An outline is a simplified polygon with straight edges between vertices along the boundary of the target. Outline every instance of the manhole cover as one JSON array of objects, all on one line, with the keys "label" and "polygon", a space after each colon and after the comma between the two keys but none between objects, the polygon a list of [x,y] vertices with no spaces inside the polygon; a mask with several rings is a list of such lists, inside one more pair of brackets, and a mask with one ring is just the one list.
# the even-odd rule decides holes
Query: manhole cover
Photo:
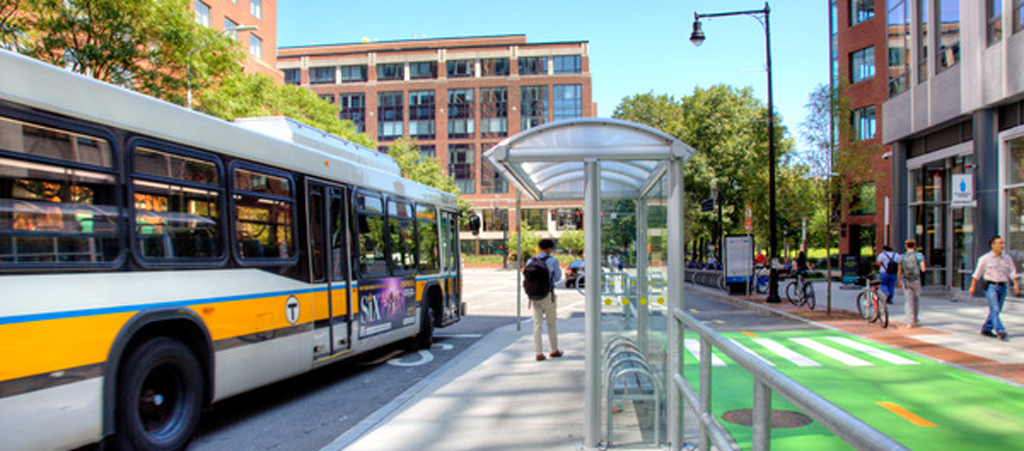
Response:
[{"label": "manhole cover", "polygon": [[[804,426],[810,424],[813,420],[809,417],[799,412],[782,410],[771,410],[771,428],[792,428]],[[722,416],[723,420],[735,424],[746,426],[752,426],[753,421],[751,409],[743,409],[726,412]]]}]

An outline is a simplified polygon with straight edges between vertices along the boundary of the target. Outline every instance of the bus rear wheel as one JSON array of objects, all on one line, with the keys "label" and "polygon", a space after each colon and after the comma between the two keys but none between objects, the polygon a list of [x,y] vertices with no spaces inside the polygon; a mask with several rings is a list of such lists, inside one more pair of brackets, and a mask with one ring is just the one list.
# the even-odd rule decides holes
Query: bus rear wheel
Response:
[{"label": "bus rear wheel", "polygon": [[204,392],[203,376],[199,362],[189,348],[178,340],[162,336],[145,342],[134,349],[123,363],[119,373],[116,412],[116,448],[127,450],[167,451],[184,449],[198,425],[203,406]]}]

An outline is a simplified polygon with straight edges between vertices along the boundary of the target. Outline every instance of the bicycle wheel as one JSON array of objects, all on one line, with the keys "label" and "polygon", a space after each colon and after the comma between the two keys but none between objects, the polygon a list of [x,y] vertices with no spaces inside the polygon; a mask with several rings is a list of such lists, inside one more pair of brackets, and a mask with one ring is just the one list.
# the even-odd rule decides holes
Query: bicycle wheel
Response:
[{"label": "bicycle wheel", "polygon": [[858,312],[866,322],[874,322],[877,318],[874,308],[875,303],[872,298],[873,296],[873,292],[869,290],[865,290],[860,293],[857,298],[857,304]]},{"label": "bicycle wheel", "polygon": [[756,286],[756,292],[760,294],[766,294],[768,291],[769,277],[765,276],[758,276]]},{"label": "bicycle wheel", "polygon": [[813,286],[809,282],[804,284],[803,289],[803,303],[807,305],[810,310],[814,310],[816,305],[815,292]]},{"label": "bicycle wheel", "polygon": [[880,299],[878,303],[880,309],[879,316],[880,324],[883,329],[889,325],[889,313],[888,308],[885,301]]},{"label": "bicycle wheel", "polygon": [[786,295],[788,300],[794,305],[798,305],[800,299],[796,280],[789,282],[786,286]]}]

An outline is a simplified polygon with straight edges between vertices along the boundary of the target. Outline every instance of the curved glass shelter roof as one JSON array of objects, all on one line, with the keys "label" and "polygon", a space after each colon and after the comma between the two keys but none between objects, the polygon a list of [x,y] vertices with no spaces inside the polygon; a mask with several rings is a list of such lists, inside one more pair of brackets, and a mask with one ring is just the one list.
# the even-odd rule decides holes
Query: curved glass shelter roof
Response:
[{"label": "curved glass shelter roof", "polygon": [[645,194],[665,172],[668,160],[674,158],[688,159],[695,153],[694,149],[670,135],[650,127],[622,120],[601,118],[583,118],[555,122],[536,127],[506,139],[483,154],[502,175],[536,200],[561,200],[584,199],[584,161],[600,161],[600,186],[602,197],[613,198],[638,198]]}]

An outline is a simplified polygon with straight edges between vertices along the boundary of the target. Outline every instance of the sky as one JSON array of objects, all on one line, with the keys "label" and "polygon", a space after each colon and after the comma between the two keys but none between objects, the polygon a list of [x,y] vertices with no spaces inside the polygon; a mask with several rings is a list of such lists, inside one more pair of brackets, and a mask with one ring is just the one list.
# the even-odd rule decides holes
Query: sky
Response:
[{"label": "sky", "polygon": [[[359,42],[364,38],[383,41],[422,38],[524,34],[529,42],[589,41],[593,95],[599,117],[610,117],[623,98],[642,93],[669,94],[678,98],[692,93],[696,87],[706,88],[718,84],[753,88],[756,97],[767,103],[764,30],[754,17],[743,16],[702,19],[706,41],[698,48],[689,42],[695,12],[706,13],[763,9],[764,2],[756,0],[643,0],[621,1],[595,0],[520,0],[506,1],[450,0],[431,1],[393,0],[387,2],[336,0],[280,0],[278,4],[278,46],[288,46]],[[770,3],[774,99],[778,113],[801,148],[799,136],[800,124],[805,121],[807,99],[816,86],[828,82],[828,2],[824,0],[777,0]]]}]

